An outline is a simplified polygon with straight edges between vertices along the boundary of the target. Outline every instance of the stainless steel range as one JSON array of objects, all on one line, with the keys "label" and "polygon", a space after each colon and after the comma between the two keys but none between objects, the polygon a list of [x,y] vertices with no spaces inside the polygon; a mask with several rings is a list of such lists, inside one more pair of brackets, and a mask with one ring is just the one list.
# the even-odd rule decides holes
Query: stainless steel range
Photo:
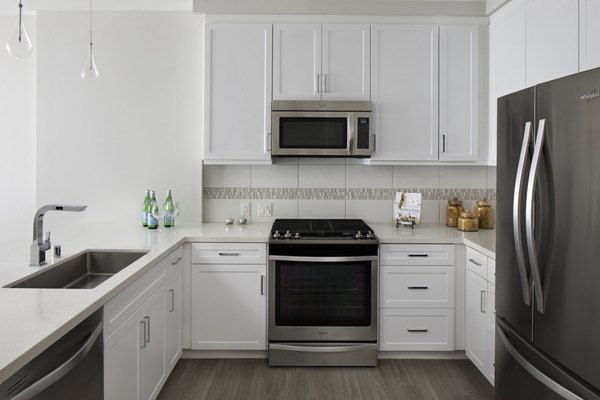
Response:
[{"label": "stainless steel range", "polygon": [[269,334],[269,366],[375,366],[377,362],[378,239],[371,228],[361,220],[279,219],[274,222],[269,243]]}]

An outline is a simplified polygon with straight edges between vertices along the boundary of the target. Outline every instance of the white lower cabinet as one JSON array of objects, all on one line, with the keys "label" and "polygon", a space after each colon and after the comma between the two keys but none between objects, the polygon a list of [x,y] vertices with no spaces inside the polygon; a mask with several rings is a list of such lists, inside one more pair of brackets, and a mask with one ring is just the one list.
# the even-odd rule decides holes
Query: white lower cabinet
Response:
[{"label": "white lower cabinet", "polygon": [[391,244],[380,246],[380,335],[379,346],[381,351],[454,351],[455,285],[454,245],[413,245]]},{"label": "white lower cabinet", "polygon": [[[110,400],[130,399],[135,400],[151,400],[156,398],[169,373],[181,354],[181,270],[182,250],[180,247],[105,305],[104,310],[104,381],[105,399]],[[178,310],[179,316],[171,314]]]},{"label": "white lower cabinet", "polygon": [[465,350],[467,356],[490,382],[494,384],[495,334],[495,260],[471,248],[467,248],[466,273],[466,299],[465,322]]},{"label": "white lower cabinet", "polygon": [[[257,248],[255,254],[265,254],[266,248],[265,244],[241,244],[240,249],[236,249],[234,244],[228,246],[226,251],[218,251],[214,254],[221,258],[209,264],[199,264],[204,258],[195,255],[203,254],[202,248],[211,250],[215,248],[215,244],[192,244],[193,261],[191,275],[191,340],[191,347],[195,350],[266,350],[266,257],[262,259],[262,264],[244,264],[249,261],[244,256],[244,251],[249,251],[248,246]],[[226,259],[229,263],[220,263]]]}]

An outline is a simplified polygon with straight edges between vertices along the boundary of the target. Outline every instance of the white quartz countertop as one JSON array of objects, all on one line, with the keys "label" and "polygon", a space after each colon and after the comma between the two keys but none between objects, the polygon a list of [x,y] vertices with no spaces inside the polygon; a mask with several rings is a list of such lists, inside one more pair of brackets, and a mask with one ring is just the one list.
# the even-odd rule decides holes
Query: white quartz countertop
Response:
[{"label": "white quartz countertop", "polygon": [[[72,226],[62,231],[53,231],[53,243],[62,245],[62,257],[56,260],[47,251],[48,265],[41,267],[29,267],[29,241],[0,249],[0,350],[0,382],[2,382],[137,279],[159,261],[184,242],[244,242],[267,243],[271,223],[260,223],[227,226],[221,223],[179,225],[175,229],[150,231],[134,224],[112,223],[88,223]],[[4,288],[8,284],[46,268],[51,268],[56,262],[89,249],[116,250],[147,250],[148,253],[110,279],[93,289],[44,289]],[[370,224],[382,243],[441,243],[466,244],[494,258],[495,248],[495,231],[482,231],[475,233],[462,233],[455,229],[435,224],[418,226],[414,229],[398,228],[391,224]]]}]

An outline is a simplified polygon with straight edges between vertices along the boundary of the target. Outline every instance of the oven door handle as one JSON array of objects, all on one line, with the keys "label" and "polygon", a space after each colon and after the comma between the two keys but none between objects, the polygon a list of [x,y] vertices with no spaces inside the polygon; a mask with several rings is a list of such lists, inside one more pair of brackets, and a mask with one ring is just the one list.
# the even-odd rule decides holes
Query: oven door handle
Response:
[{"label": "oven door handle", "polygon": [[345,346],[316,346],[294,345],[274,344],[273,343],[269,344],[269,350],[281,350],[299,352],[327,353],[337,353],[370,350],[376,348],[376,344],[365,344]]},{"label": "oven door handle", "polygon": [[379,257],[375,256],[361,256],[339,257],[318,257],[294,256],[270,255],[268,260],[281,261],[304,262],[323,262],[327,263],[329,262],[333,263],[346,262],[369,261],[377,261]]}]

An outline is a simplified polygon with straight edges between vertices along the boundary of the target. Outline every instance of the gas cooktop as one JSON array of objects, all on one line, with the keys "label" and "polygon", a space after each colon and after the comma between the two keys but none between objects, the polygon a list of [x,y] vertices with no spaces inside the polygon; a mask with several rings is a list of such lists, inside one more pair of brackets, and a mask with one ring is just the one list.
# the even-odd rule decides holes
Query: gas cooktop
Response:
[{"label": "gas cooktop", "polygon": [[321,239],[334,240],[378,240],[370,227],[362,219],[276,219],[273,224],[270,235],[270,241],[300,240],[317,240]]}]

